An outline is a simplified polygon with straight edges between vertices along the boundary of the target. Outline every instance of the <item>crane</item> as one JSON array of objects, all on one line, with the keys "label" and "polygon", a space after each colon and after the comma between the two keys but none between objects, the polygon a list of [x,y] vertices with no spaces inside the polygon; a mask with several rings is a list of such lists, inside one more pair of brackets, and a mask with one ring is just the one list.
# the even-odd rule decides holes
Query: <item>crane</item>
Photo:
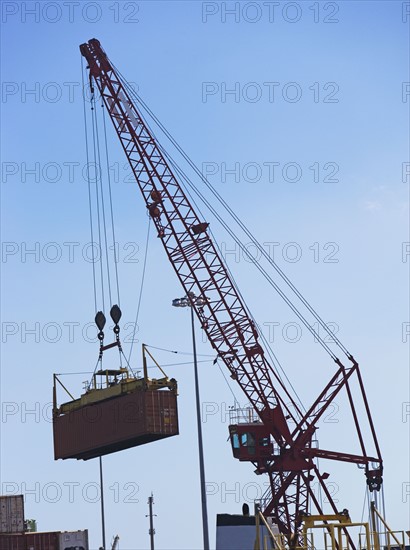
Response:
[{"label": "crane", "polygon": [[[191,304],[211,345],[245,395],[255,414],[244,422],[232,423],[229,428],[234,458],[253,463],[257,474],[266,474],[269,479],[269,488],[264,496],[261,510],[264,516],[277,524],[279,531],[291,541],[299,533],[304,516],[312,506],[322,515],[323,510],[311,484],[314,479],[318,482],[334,514],[339,513],[325,482],[329,474],[318,470],[317,458],[353,463],[364,469],[368,490],[377,491],[381,489],[383,466],[381,454],[358,363],[349,352],[344,360],[333,355],[336,368],[334,373],[309,409],[303,411],[268,360],[257,328],[231,275],[209,233],[209,224],[199,217],[179,182],[172,167],[137,108],[127,83],[109,59],[97,39],[92,39],[80,46],[80,50],[87,62],[92,93],[97,88],[112,122],[165,252],[187,296],[195,295],[203,298]],[[319,420],[342,390],[346,390],[360,446],[360,454],[328,450],[316,447],[313,442]],[[367,424],[366,439],[351,388],[354,378],[358,385]],[[369,444],[374,451],[372,456],[368,451]]]}]

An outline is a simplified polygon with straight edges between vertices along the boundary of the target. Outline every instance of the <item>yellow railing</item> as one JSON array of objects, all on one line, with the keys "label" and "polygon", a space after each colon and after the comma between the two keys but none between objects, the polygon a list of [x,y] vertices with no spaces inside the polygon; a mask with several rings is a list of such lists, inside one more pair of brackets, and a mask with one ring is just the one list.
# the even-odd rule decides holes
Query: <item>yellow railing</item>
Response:
[{"label": "yellow railing", "polygon": [[[325,515],[306,515],[303,519],[303,525],[302,532],[295,536],[287,536],[278,534],[276,526],[268,522],[261,512],[260,504],[256,504],[255,508],[256,538],[253,550],[351,550],[355,547],[359,550],[405,550],[406,544],[406,533],[410,538],[410,532],[398,531],[392,531],[385,520],[377,510],[374,502],[371,502],[371,528],[368,522],[352,522],[346,509],[337,514]],[[313,533],[320,529],[323,533],[323,545],[316,545]],[[269,534],[261,536],[260,527],[264,526]],[[384,526],[386,532],[379,532],[378,521]]]},{"label": "yellow railing", "polygon": [[[348,535],[343,529],[353,527],[360,528],[365,531],[358,534],[358,539],[357,550],[405,550],[406,544],[406,531],[389,531],[376,533],[371,531],[368,523],[323,524],[315,525],[314,528],[323,529],[324,538],[322,544],[316,542],[311,528],[303,534],[303,546],[297,546],[289,545],[288,538],[283,535],[271,533],[270,527],[268,533],[270,534],[260,537],[259,546],[255,545],[255,550],[350,550],[351,546]],[[352,537],[355,544],[357,541],[357,537]],[[264,524],[261,519],[260,525]],[[378,544],[374,541],[378,540]]]}]

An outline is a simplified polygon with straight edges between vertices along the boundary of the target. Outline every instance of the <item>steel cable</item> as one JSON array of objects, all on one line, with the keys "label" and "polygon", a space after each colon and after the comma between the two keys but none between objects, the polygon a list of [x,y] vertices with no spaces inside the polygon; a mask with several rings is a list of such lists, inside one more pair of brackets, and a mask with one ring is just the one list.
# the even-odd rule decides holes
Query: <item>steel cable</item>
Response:
[{"label": "steel cable", "polygon": [[161,130],[200,178],[211,192],[227,211],[234,220],[241,228],[265,258],[281,277],[296,295],[333,340],[350,359],[351,355],[347,349],[335,335],[307,300],[265,250],[259,242],[225,201],[213,187],[179,144],[142,99],[129,85],[119,71],[116,69],[121,77],[123,85],[127,88],[127,90],[145,110],[151,117]]},{"label": "steel cable", "polygon": [[[94,154],[95,176],[96,201],[97,207],[97,221],[99,244],[98,242],[100,254],[101,257],[102,251],[101,228],[100,214],[99,197],[97,178],[97,161],[96,146],[95,125],[94,121],[95,117],[95,102],[93,96],[91,99],[92,123],[93,149]],[[102,259],[100,256],[100,272],[101,284],[102,304],[103,312],[105,309],[104,287],[103,264]]]},{"label": "steel cable", "polygon": [[85,140],[86,149],[87,171],[86,169],[87,179],[88,194],[89,210],[90,232],[91,239],[92,259],[93,285],[94,299],[95,313],[97,313],[97,293],[96,284],[95,261],[94,247],[93,224],[92,210],[91,189],[91,182],[89,172],[90,163],[89,162],[89,155],[88,132],[86,111],[84,91],[85,90],[84,75],[83,57],[81,55],[81,70],[82,78],[83,100],[83,114],[84,118]]},{"label": "steel cable", "polygon": [[142,297],[143,290],[144,286],[146,269],[149,244],[150,230],[150,218],[148,218],[148,223],[146,240],[145,247],[144,260],[141,281],[139,296],[138,300],[136,316],[133,331],[130,349],[127,362],[129,364],[131,357],[137,327],[139,316]]},{"label": "steel cable", "polygon": [[[112,306],[113,305],[112,298],[111,285],[110,266],[108,250],[108,243],[106,222],[105,209],[104,193],[103,176],[101,159],[100,144],[98,122],[98,118],[95,99],[94,100],[94,114],[95,124],[96,146],[97,153],[98,159],[99,177],[100,187],[101,207],[102,225],[104,240],[105,257],[107,273],[108,293],[109,301],[109,305]],[[101,258],[101,264],[103,263],[102,256]],[[96,172],[96,179],[97,177],[97,170]],[[114,246],[115,249],[115,243]],[[101,252],[102,255],[102,249]]]},{"label": "steel cable", "polygon": [[[114,225],[114,219],[113,206],[111,185],[111,181],[109,160],[108,149],[107,136],[105,114],[105,108],[102,109],[103,115],[104,138],[105,146],[106,159],[107,169],[107,176],[109,195],[110,214],[111,218],[111,224],[113,244],[113,250],[115,270],[116,285],[117,295],[117,301],[119,307],[120,305],[120,290],[118,270],[118,260],[116,248],[116,242]],[[102,108],[104,106],[102,102]]]}]

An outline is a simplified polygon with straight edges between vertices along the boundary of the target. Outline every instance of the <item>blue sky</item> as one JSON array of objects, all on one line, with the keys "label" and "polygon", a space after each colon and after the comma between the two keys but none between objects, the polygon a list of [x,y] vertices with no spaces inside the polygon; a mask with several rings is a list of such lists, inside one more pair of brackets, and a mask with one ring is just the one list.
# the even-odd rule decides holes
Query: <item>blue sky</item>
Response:
[{"label": "blue sky", "polygon": [[[89,529],[92,549],[100,544],[97,464],[53,460],[49,406],[53,373],[92,371],[99,348],[86,331],[94,316],[91,264],[84,258],[90,240],[88,218],[79,44],[97,36],[108,55],[199,166],[215,172],[208,178],[258,238],[275,252],[275,259],[328,322],[337,323],[341,340],[360,362],[385,462],[386,515],[393,529],[408,529],[409,495],[408,261],[405,251],[408,240],[408,176],[402,174],[408,160],[408,96],[403,97],[403,83],[409,82],[406,2],[309,2],[272,4],[260,2],[104,2],[2,2],[2,367],[1,480],[3,492],[17,489],[26,494],[26,515],[37,519],[40,530]],[[201,542],[192,365],[180,364],[166,368],[180,383],[180,436],[105,458],[107,538],[118,533],[122,550],[148,547],[147,497],[154,491],[157,548],[200,548]],[[266,337],[274,338],[272,346],[307,406],[324,386],[335,368],[304,331],[294,344],[287,335],[295,319],[212,219],[214,231],[238,283]],[[233,398],[212,357],[203,357],[200,374],[209,516],[213,544],[216,513],[239,513],[243,501],[259,496],[263,483],[248,466],[234,462],[229,448],[226,412]],[[111,164],[116,175],[113,187],[125,340],[135,316],[140,287],[147,219],[137,187],[126,180],[125,159],[113,131],[108,127]],[[151,240],[133,364],[138,367],[140,343],[186,352],[190,352],[189,311],[170,308],[170,302],[182,292],[157,240]],[[364,476],[352,465],[325,465],[341,506],[360,521],[365,487]],[[325,449],[351,439],[350,427],[342,399],[335,410],[337,422],[325,422],[319,429]],[[157,352],[162,364],[186,363],[191,356]],[[78,393],[85,376],[66,377]],[[200,354],[213,355],[198,331]],[[298,262],[286,255],[295,251],[301,256]],[[223,11],[236,8],[234,16]]]}]

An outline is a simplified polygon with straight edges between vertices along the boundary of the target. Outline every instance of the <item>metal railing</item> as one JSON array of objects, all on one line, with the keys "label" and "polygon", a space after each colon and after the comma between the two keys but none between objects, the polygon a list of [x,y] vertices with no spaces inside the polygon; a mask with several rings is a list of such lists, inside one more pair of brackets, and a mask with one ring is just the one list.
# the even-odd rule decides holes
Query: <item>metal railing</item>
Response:
[{"label": "metal railing", "polygon": [[254,423],[256,422],[261,423],[260,418],[257,413],[254,409],[250,407],[235,409],[231,409],[229,412],[229,416],[230,424],[234,425],[235,424]]}]

